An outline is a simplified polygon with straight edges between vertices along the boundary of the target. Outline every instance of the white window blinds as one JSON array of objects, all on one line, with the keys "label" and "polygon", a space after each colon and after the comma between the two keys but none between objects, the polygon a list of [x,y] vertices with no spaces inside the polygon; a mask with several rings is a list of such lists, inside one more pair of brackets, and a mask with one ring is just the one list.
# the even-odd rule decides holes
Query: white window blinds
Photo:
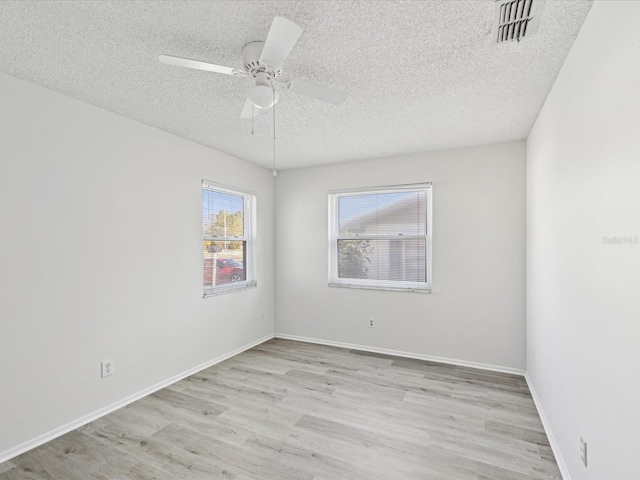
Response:
[{"label": "white window blinds", "polygon": [[203,180],[202,195],[203,229],[203,276],[204,296],[213,295],[246,288],[256,285],[253,252],[253,217],[255,209],[255,196],[249,193],[237,191]]},{"label": "white window blinds", "polygon": [[431,289],[431,184],[422,184],[345,192],[334,192],[330,194],[330,285],[369,288],[426,291]]}]

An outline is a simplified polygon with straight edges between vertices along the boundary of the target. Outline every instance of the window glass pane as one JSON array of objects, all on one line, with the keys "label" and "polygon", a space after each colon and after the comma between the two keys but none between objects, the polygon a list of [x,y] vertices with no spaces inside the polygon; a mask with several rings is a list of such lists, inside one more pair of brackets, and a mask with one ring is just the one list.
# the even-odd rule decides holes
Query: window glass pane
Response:
[{"label": "window glass pane", "polygon": [[424,191],[379,193],[338,197],[338,230],[340,235],[424,235],[426,231],[426,195]]},{"label": "window glass pane", "polygon": [[204,240],[203,244],[204,252],[204,286],[208,287],[231,283],[241,282],[246,280],[246,276],[244,266],[246,262],[246,242],[242,241],[216,241]]},{"label": "window glass pane", "polygon": [[203,190],[203,234],[219,237],[244,237],[244,199],[241,195],[236,195],[224,192],[208,190]]},{"label": "window glass pane", "polygon": [[364,279],[384,281],[426,282],[426,239],[402,239],[382,240],[368,239],[366,240],[338,240],[338,278]]}]

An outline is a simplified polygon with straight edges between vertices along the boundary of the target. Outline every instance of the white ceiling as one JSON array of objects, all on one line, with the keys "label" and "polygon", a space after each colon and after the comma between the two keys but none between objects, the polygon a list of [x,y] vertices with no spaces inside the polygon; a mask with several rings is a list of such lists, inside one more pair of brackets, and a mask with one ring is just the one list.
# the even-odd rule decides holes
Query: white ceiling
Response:
[{"label": "white ceiling", "polygon": [[163,65],[157,61],[160,53],[242,68],[242,47],[250,41],[265,39],[274,16],[284,16],[300,25],[304,32],[283,67],[285,76],[302,79],[350,92],[344,105],[336,106],[284,91],[277,106],[277,165],[279,169],[525,139],[591,6],[591,1],[547,1],[543,7],[537,35],[518,43],[496,46],[490,44],[494,1],[46,1],[0,1],[0,70],[105,109],[269,168],[273,153],[271,112],[261,114],[255,121],[255,136],[250,135],[252,121],[238,118],[251,80]]}]

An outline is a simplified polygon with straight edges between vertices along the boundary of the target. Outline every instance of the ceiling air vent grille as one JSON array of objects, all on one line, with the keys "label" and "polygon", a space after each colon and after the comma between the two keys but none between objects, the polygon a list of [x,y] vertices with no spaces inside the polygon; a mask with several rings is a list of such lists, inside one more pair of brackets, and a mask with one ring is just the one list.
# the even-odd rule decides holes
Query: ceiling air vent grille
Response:
[{"label": "ceiling air vent grille", "polygon": [[500,44],[530,37],[536,32],[542,0],[496,0],[493,29],[493,44]]}]

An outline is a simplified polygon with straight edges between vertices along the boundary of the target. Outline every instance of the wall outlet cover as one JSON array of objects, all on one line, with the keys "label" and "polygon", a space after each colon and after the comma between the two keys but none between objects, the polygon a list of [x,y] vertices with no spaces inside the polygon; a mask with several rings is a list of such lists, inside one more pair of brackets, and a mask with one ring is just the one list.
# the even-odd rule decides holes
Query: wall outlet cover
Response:
[{"label": "wall outlet cover", "polygon": [[102,378],[112,375],[114,372],[114,368],[113,361],[114,360],[110,359],[109,360],[105,360],[101,362],[101,373]]}]

